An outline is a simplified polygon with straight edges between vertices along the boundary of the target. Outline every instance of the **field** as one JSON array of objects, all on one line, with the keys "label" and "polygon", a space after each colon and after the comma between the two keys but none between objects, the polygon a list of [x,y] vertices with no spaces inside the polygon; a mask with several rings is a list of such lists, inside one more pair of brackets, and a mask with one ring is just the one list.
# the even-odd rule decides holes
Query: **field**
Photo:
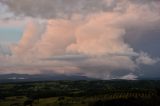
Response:
[{"label": "field", "polygon": [[160,106],[160,81],[124,81],[120,80],[110,81],[103,81],[100,80],[96,81],[58,81],[38,82],[34,82],[12,83],[4,83],[0,84],[0,106]]}]

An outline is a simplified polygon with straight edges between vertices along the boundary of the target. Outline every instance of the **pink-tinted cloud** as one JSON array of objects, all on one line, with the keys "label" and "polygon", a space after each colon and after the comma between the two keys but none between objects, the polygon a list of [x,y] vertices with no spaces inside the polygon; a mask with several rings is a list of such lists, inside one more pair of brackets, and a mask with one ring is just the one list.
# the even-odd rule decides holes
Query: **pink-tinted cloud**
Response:
[{"label": "pink-tinted cloud", "polygon": [[[5,70],[8,72],[7,70],[11,69],[11,64],[14,71],[19,70],[16,72],[24,72],[29,73],[31,72],[26,70],[32,70],[34,71],[30,73],[41,73],[43,71],[50,71],[62,73],[83,73],[84,75],[107,79],[112,77],[110,75],[112,71],[117,70],[129,70],[129,72],[133,72],[137,68],[139,64],[144,64],[151,65],[157,62],[148,55],[143,55],[137,52],[128,44],[123,40],[126,35],[127,28],[135,27],[139,28],[155,24],[157,22],[160,20],[160,16],[157,11],[153,12],[149,5],[144,5],[140,6],[136,4],[132,4],[123,2],[118,5],[114,9],[114,10],[109,12],[107,11],[98,12],[84,16],[81,14],[72,14],[70,19],[48,19],[41,23],[41,22],[34,20],[29,21],[27,25],[22,38],[18,44],[12,47],[12,56],[5,58],[1,56],[1,61],[7,61],[9,66],[10,67],[2,67],[0,70]],[[83,60],[84,59],[77,58],[77,61],[72,61],[73,57],[70,61],[61,60],[54,58],[60,56],[64,56],[71,55],[83,57],[83,56],[88,58]],[[121,12],[122,6],[127,5],[125,11]],[[136,78],[132,75],[122,77],[125,78]],[[98,66],[97,70],[92,69]],[[48,60],[51,58],[52,61]]]}]

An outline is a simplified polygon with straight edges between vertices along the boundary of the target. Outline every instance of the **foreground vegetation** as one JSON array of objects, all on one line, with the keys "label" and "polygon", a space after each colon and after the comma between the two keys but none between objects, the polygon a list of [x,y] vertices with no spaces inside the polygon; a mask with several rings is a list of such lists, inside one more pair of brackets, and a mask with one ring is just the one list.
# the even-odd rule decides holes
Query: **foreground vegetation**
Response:
[{"label": "foreground vegetation", "polygon": [[14,83],[10,83],[0,84],[0,106],[160,106],[160,81],[53,81],[49,82],[36,82]]}]

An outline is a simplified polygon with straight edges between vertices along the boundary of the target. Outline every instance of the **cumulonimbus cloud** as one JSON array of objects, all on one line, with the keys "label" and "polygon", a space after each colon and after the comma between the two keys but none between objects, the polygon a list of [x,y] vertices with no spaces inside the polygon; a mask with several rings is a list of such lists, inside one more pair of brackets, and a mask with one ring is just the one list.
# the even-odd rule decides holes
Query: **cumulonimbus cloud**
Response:
[{"label": "cumulonimbus cloud", "polygon": [[[146,2],[143,4],[139,4],[128,1],[129,2],[117,2],[114,0],[106,0],[109,6],[114,7],[111,11],[102,11],[90,12],[85,16],[81,13],[78,12],[70,14],[70,18],[64,18],[66,19],[51,17],[47,18],[44,22],[40,23],[34,19],[29,22],[24,33],[22,38],[18,44],[12,47],[12,54],[11,58],[16,59],[17,57],[17,61],[28,65],[28,64],[32,65],[37,63],[36,70],[42,70],[42,67],[38,68],[38,66],[42,66],[44,64],[57,65],[63,63],[63,68],[56,68],[59,66],[52,66],[49,71],[61,72],[70,69],[75,70],[79,73],[83,73],[88,76],[109,79],[113,76],[110,76],[111,72],[117,70],[130,70],[127,72],[131,73],[141,64],[151,65],[157,63],[158,59],[151,58],[147,53],[140,53],[134,50],[129,44],[125,42],[124,37],[126,36],[127,28],[135,27],[139,28],[151,25],[154,25],[159,22],[160,18],[160,14],[157,10],[160,7],[155,2],[147,4]],[[35,17],[26,11],[29,10],[24,10],[25,15]],[[130,78],[128,77],[137,78],[133,75],[131,75],[122,78]],[[15,11],[20,14],[21,12],[14,7]],[[46,14],[40,14],[45,18]],[[153,9],[151,5],[155,5]],[[103,8],[96,7],[101,10]],[[36,15],[40,12],[35,12]],[[9,6],[14,4],[12,2]],[[10,1],[6,1],[7,4]],[[153,12],[152,9],[156,10]],[[69,66],[66,68],[67,64]],[[48,68],[45,66],[46,70]],[[114,4],[118,4],[115,6]],[[104,0],[103,3],[106,1]],[[30,2],[26,1],[28,3]]]}]

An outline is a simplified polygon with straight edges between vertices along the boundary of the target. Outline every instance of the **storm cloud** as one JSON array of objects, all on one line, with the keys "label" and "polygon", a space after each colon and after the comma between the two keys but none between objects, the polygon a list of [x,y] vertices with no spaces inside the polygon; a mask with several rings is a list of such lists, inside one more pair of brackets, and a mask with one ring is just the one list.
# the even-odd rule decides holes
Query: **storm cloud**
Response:
[{"label": "storm cloud", "polygon": [[[135,72],[141,68],[142,64],[145,68],[146,65],[154,65],[160,61],[158,57],[148,53],[149,52],[142,49],[138,49],[135,45],[137,41],[144,41],[147,36],[153,36],[146,34],[151,27],[155,30],[159,30],[160,18],[160,2],[157,0],[120,0],[122,1],[116,0],[35,0],[34,2],[31,0],[2,0],[1,2],[4,6],[7,12],[14,14],[8,18],[11,20],[17,19],[20,21],[24,20],[27,24],[22,37],[20,41],[15,44],[11,46],[11,56],[1,56],[1,61],[5,61],[7,64],[7,66],[2,66],[0,70],[9,70],[13,66],[15,70],[24,71],[21,73],[42,73],[47,70],[59,73],[80,73],[92,77],[107,79],[117,78],[122,79],[136,79],[139,75],[134,75]],[[126,74],[119,76],[115,76],[111,74],[119,71],[120,70],[124,70]],[[32,72],[27,72],[28,69],[33,70]],[[4,18],[5,17],[0,17],[3,21]]]}]

